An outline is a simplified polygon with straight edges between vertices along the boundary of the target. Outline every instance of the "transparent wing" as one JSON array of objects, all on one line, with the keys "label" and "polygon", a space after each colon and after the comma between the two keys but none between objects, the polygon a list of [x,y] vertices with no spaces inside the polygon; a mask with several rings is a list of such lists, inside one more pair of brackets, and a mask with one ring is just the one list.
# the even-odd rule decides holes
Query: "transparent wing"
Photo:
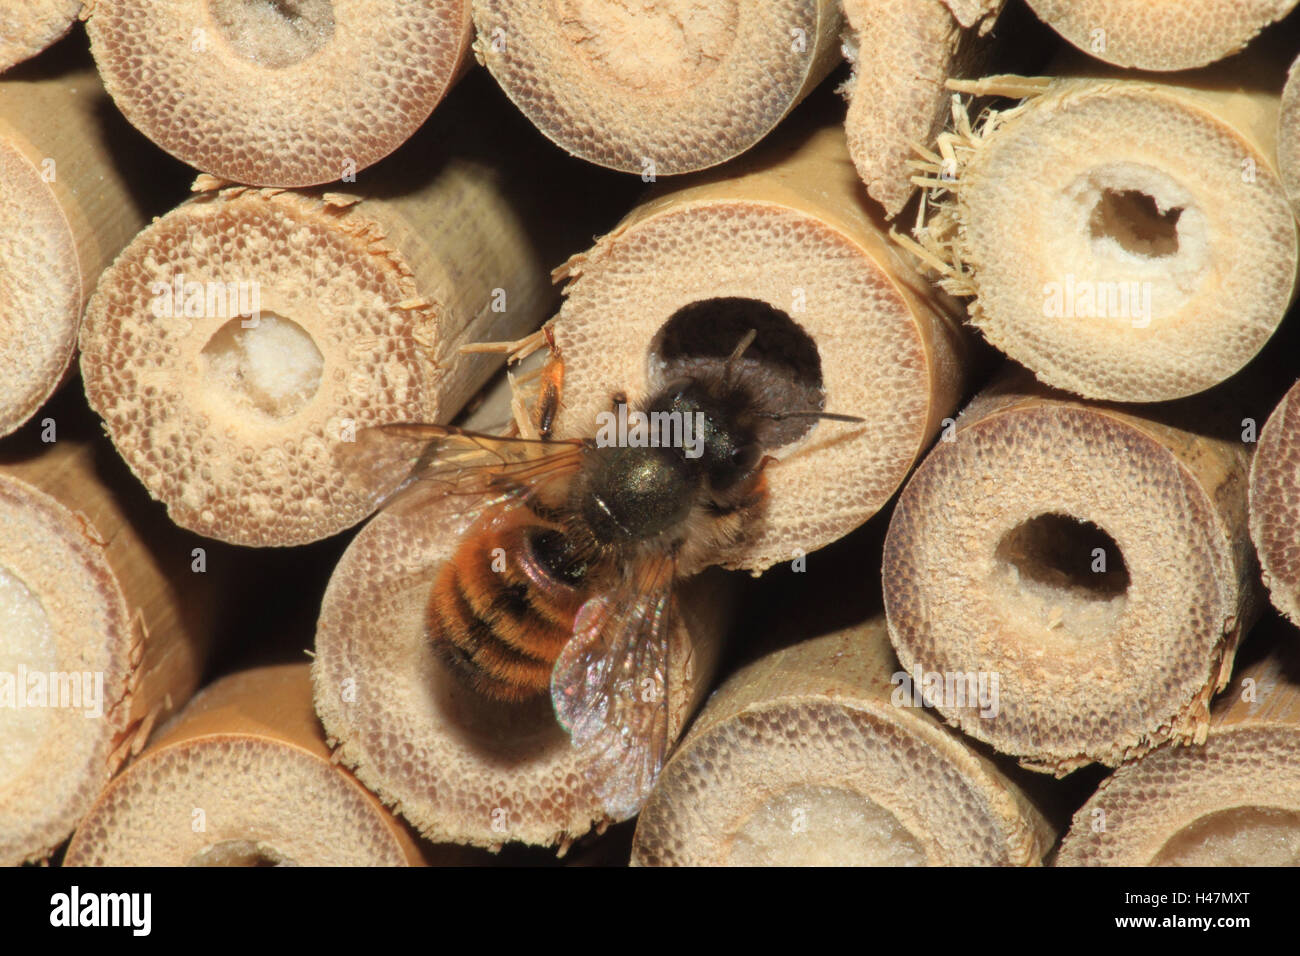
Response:
[{"label": "transparent wing", "polygon": [[572,745],[581,752],[588,776],[608,815],[618,822],[636,815],[657,779],[668,750],[668,662],[674,564],[668,556],[627,568],[619,585],[611,593],[589,600],[578,613],[573,636],[558,657],[552,676],[552,700],[558,720],[570,734]]},{"label": "transparent wing", "polygon": [[373,508],[384,507],[388,513],[409,514],[438,498],[456,498],[453,508],[468,514],[512,498],[521,500],[552,479],[573,473],[580,465],[584,447],[582,440],[538,440],[488,435],[451,426],[414,423],[396,423],[361,429],[353,442],[338,442],[334,458],[348,481],[369,497]]}]

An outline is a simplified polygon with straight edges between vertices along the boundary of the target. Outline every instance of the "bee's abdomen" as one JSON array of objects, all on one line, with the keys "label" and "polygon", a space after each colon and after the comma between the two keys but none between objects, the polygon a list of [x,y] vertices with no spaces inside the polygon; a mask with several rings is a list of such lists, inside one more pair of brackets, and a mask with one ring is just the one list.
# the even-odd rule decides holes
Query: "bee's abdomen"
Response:
[{"label": "bee's abdomen", "polygon": [[495,699],[518,701],[548,690],[555,661],[570,636],[583,595],[571,586],[559,581],[538,564],[529,542],[529,527],[524,514],[518,520],[492,523],[478,532],[471,530],[436,578],[428,610],[427,625],[431,640],[453,670],[480,692]]}]

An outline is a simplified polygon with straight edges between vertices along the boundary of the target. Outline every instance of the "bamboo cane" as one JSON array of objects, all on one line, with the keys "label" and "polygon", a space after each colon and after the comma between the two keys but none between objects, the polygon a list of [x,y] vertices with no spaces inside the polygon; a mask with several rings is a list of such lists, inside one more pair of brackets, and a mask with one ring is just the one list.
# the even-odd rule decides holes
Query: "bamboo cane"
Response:
[{"label": "bamboo cane", "polygon": [[1191,395],[1223,381],[1244,366],[1271,337],[1294,297],[1300,241],[1276,166],[1278,94],[1266,64],[1245,59],[1228,68],[1177,78],[996,77],[958,85],[962,91],[1030,96],[1009,112],[993,112],[974,130],[963,109],[955,108],[955,132],[944,134],[918,180],[932,188],[932,208],[916,233],[946,291],[972,297],[971,321],[993,345],[1029,368],[1045,383],[1088,397],[1116,401],[1160,401]]},{"label": "bamboo cane", "polygon": [[1297,57],[1289,69],[1281,100],[1277,141],[1279,171],[1288,194],[1296,211],[1300,216],[1300,57]]},{"label": "bamboo cane", "polygon": [[312,707],[309,665],[305,663],[257,668],[225,677],[204,690],[151,742],[148,750],[100,794],[71,842],[65,861],[70,866],[378,866],[415,865],[425,862],[424,846],[345,770],[333,762]]},{"label": "bamboo cane", "polygon": [[[450,673],[426,636],[425,621],[432,584],[443,562],[450,558],[468,521],[452,504],[431,507],[418,521],[380,513],[357,535],[332,576],[323,601],[316,637],[314,671],[316,709],[341,759],[373,791],[433,841],[497,848],[510,841],[559,846],[562,853],[575,838],[606,823],[605,813],[545,695],[523,704],[501,704],[479,696]],[[672,640],[669,673],[670,736],[675,738],[711,683],[728,605],[728,583],[708,574],[685,586]]]},{"label": "bamboo cane", "polygon": [[0,4],[0,73],[19,63],[39,54],[69,32],[75,23],[81,7],[81,0],[3,0]]},{"label": "bamboo cane", "polygon": [[1251,467],[1249,491],[1251,535],[1260,561],[1263,577],[1273,604],[1293,622],[1300,622],[1300,568],[1294,554],[1294,530],[1296,526],[1297,440],[1300,434],[1300,383],[1290,389],[1272,412],[1260,433],[1258,445]]},{"label": "bamboo cane", "polygon": [[842,20],[838,4],[829,0],[727,0],[706,4],[685,0],[636,5],[565,0],[545,5],[528,0],[475,0],[476,54],[523,113],[553,142],[587,161],[652,179],[712,167],[744,152],[770,132],[836,65]]},{"label": "bamboo cane", "polygon": [[1165,746],[1117,770],[1076,814],[1056,861],[1057,865],[1178,866],[1296,866],[1300,859],[1300,660],[1292,632],[1266,623],[1242,651],[1253,658],[1236,672],[1227,691],[1217,700],[1204,746],[1185,748]]},{"label": "bamboo cane", "polygon": [[1162,71],[1189,69],[1216,62],[1242,49],[1264,28],[1286,16],[1296,5],[1296,0],[1185,0],[1173,5],[1145,0],[1027,0],[1034,12],[1077,48],[1097,58],[1119,66]]},{"label": "bamboo cane", "polygon": [[124,0],[97,0],[88,7],[87,29],[105,86],[129,121],[169,153],[205,172],[226,180],[258,186],[308,186],[345,179],[390,154],[421,126],[461,72],[468,53],[471,27],[468,0],[279,0],[251,3],[240,0],[181,0],[165,4]]},{"label": "bamboo cane", "polygon": [[84,303],[100,273],[148,219],[134,195],[142,170],[112,160],[108,132],[101,118],[106,96],[92,67],[60,61],[0,77],[0,271],[0,437],[24,424],[66,377],[73,356]]},{"label": "bamboo cane", "polygon": [[34,434],[11,437],[0,459],[0,742],[0,864],[46,857],[66,837],[122,761],[140,750],[154,725],[184,704],[198,683],[212,633],[216,579],[224,577],[221,567],[193,549],[193,539],[177,532],[152,510],[116,463],[105,441],[75,432],[62,415],[44,420],[40,429],[48,445]]},{"label": "bamboo cane", "polygon": [[556,422],[557,434],[591,435],[615,392],[643,396],[676,377],[706,366],[720,369],[748,329],[759,333],[739,365],[751,377],[757,404],[772,413],[817,409],[864,418],[867,426],[793,418],[762,436],[778,463],[767,468],[769,500],[761,520],[720,562],[727,567],[759,570],[821,547],[860,525],[887,501],[963,394],[967,345],[950,301],[933,294],[901,251],[891,246],[869,207],[837,121],[822,125],[792,124],[780,141],[725,169],[658,194],[555,274],[571,280],[552,329],[566,360],[565,400]]},{"label": "bamboo cane", "polygon": [[611,195],[607,176],[586,184],[590,200],[579,211],[569,206],[571,165],[551,153],[529,154],[540,138],[515,116],[490,125],[470,121],[498,95],[485,80],[464,84],[401,159],[362,177],[353,194],[230,189],[204,192],[146,228],[107,271],[89,304],[80,346],[87,395],[128,464],[179,525],[211,537],[254,546],[285,546],[320,540],[356,523],[373,508],[372,496],[343,482],[331,452],[363,427],[385,422],[446,420],[488,379],[500,357],[460,355],[460,346],[476,341],[520,337],[538,327],[555,305],[547,270],[588,236]]},{"label": "bamboo cane", "polygon": [[893,515],[884,550],[883,580],[890,633],[904,667],[917,681],[929,674],[997,675],[1002,700],[997,716],[986,719],[971,705],[946,699],[937,708],[961,729],[1032,768],[1062,775],[1093,761],[1113,766],[1166,741],[1203,742],[1208,724],[1210,698],[1228,679],[1237,643],[1254,618],[1260,599],[1246,524],[1246,476],[1250,458],[1238,406],[1217,397],[1149,413],[1083,402],[1043,388],[1017,373],[981,394],[962,414],[950,441],[940,441],[909,482]]},{"label": "bamboo cane", "polygon": [[869,194],[881,204],[888,218],[896,217],[915,191],[909,162],[915,159],[914,143],[931,143],[941,133],[948,118],[949,94],[945,84],[950,77],[966,75],[979,60],[987,43],[979,38],[992,27],[1002,5],[1001,0],[989,0],[972,13],[953,0],[843,0],[846,29],[845,53],[853,66],[853,74],[845,86],[850,99],[845,124],[850,153]]},{"label": "bamboo cane", "polygon": [[735,674],[716,692],[675,755],[638,821],[632,861],[640,865],[1038,865],[1056,838],[1046,819],[1021,789],[995,764],[925,711],[901,683],[882,616],[867,622],[766,655]]}]

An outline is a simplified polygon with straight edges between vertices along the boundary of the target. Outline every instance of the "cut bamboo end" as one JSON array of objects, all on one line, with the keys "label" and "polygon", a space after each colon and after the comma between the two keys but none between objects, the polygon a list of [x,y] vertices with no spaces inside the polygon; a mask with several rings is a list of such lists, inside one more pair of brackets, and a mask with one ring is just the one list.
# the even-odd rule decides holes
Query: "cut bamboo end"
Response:
[{"label": "cut bamboo end", "polygon": [[144,222],[124,175],[108,157],[100,113],[105,95],[92,67],[23,78],[0,78],[0,234],[6,239],[0,246],[0,437],[16,430],[43,404],[64,379],[73,358],[83,304],[99,273]]},{"label": "cut bamboo end", "polygon": [[[1113,766],[1170,739],[1180,742],[1204,740],[1210,696],[1226,682],[1238,640],[1252,620],[1259,598],[1245,525],[1247,446],[1029,386],[1025,378],[1009,380],[978,398],[962,416],[950,441],[940,441],[909,481],[891,521],[883,557],[884,596],[891,636],[903,666],[918,681],[927,675],[976,674],[997,682],[999,705],[991,714],[963,699],[939,701],[938,709],[965,732],[1033,768],[1062,775],[1093,761]],[[1205,409],[1183,419],[1203,424]]]},{"label": "cut bamboo end", "polygon": [[[897,215],[915,192],[910,162],[916,158],[914,143],[931,143],[942,131],[949,114],[948,78],[964,73],[974,59],[976,40],[944,0],[917,0],[884,4],[871,0],[844,0],[843,7],[847,26],[844,50],[854,69],[846,87],[850,97],[845,126],[850,153],[870,196],[880,203],[889,219]],[[1001,2],[993,10],[981,11],[989,28]]]},{"label": "cut bamboo end", "polygon": [[123,500],[97,478],[94,445],[63,437],[34,457],[0,463],[0,741],[0,865],[44,858],[66,838],[110,776],[128,755],[139,751],[155,722],[186,701],[198,682],[210,633],[206,620],[210,590],[203,575],[189,574],[191,554],[165,535],[150,546],[128,520]]},{"label": "cut bamboo end", "polygon": [[781,422],[761,437],[778,462],[767,468],[768,499],[764,512],[736,545],[718,558],[725,567],[760,570],[823,546],[863,523],[888,500],[962,395],[966,344],[948,303],[931,296],[927,286],[873,220],[837,123],[741,162],[726,179],[715,177],[661,195],[638,208],[589,252],[572,260],[558,275],[573,278],[552,330],[566,361],[563,406],[555,424],[558,434],[591,436],[615,393],[644,396],[677,377],[709,367],[719,370],[749,329],[758,336],[737,365],[767,413],[820,410],[862,417],[867,425],[796,418]]},{"label": "cut bamboo end", "polygon": [[305,186],[337,181],[380,160],[401,145],[428,117],[459,74],[467,56],[471,28],[468,0],[411,3],[404,0],[294,0],[251,4],[240,0],[183,0],[165,4],[99,0],[92,7],[86,25],[105,86],[129,121],[167,152],[202,171],[229,181],[261,186]]},{"label": "cut bamboo end", "polygon": [[13,0],[0,7],[0,73],[40,53],[64,36],[72,29],[82,5],[82,0]]},{"label": "cut bamboo end", "polygon": [[1300,558],[1297,554],[1295,530],[1300,524],[1300,468],[1296,465],[1300,456],[1300,383],[1288,391],[1264,425],[1251,466],[1249,491],[1250,529],[1272,603],[1294,623],[1300,624]]},{"label": "cut bamboo end", "polygon": [[1292,634],[1276,634],[1271,652],[1234,675],[1230,688],[1217,703],[1205,745],[1192,748],[1163,747],[1114,772],[1075,816],[1055,864],[1065,866],[1294,866],[1300,863],[1300,686],[1295,678],[1300,669]]},{"label": "cut bamboo end", "polygon": [[1119,66],[1162,71],[1188,69],[1216,62],[1244,48],[1262,29],[1286,16],[1296,5],[1296,0],[1195,0],[1179,5],[1176,16],[1171,10],[1147,0],[1028,0],[1029,6],[1045,22],[1077,48],[1097,58]]},{"label": "cut bamboo end", "polygon": [[73,866],[390,866],[422,863],[419,842],[344,769],[332,762],[312,706],[309,664],[264,667],[226,677],[203,691],[156,737],[144,755],[105,789],[76,832],[64,862]]},{"label": "cut bamboo end", "polygon": [[1274,164],[1278,98],[1272,94],[1167,85],[1150,80],[1060,80],[1010,112],[996,114],[976,131],[944,135],[929,184],[947,191],[918,236],[941,264],[946,290],[973,297],[971,319],[993,345],[1034,371],[1043,382],[1094,399],[1147,402],[1178,398],[1207,389],[1241,369],[1272,336],[1294,295],[1300,251],[1296,223]]},{"label": "cut bamboo end", "polygon": [[722,0],[708,5],[682,0],[637,7],[566,0],[542,5],[530,0],[475,0],[476,53],[510,98],[547,137],[573,155],[604,166],[653,178],[709,168],[741,154],[762,139],[835,66],[842,21],[838,4],[827,0]]},{"label": "cut bamboo end", "polygon": [[[323,602],[316,638],[314,671],[316,708],[341,760],[374,792],[433,841],[494,848],[513,841],[566,848],[573,839],[607,822],[603,809],[546,695],[517,705],[492,702],[465,686],[438,657],[426,631],[427,604],[437,571],[452,554],[469,519],[434,505],[416,521],[380,513],[354,539],[332,577]],[[674,738],[710,685],[728,603],[726,583],[707,575],[686,586],[669,652],[670,739]]]},{"label": "cut bamboo end", "polygon": [[1300,57],[1296,58],[1289,69],[1281,100],[1277,139],[1277,150],[1280,173],[1287,192],[1296,211],[1300,216]]},{"label": "cut bamboo end", "polygon": [[[362,520],[389,488],[359,489],[345,483],[331,453],[363,427],[395,421],[439,421],[451,417],[499,366],[500,356],[460,354],[460,347],[474,341],[519,339],[536,329],[555,306],[549,268],[569,251],[568,231],[589,233],[591,212],[573,213],[556,223],[563,189],[540,198],[529,187],[536,176],[560,177],[553,158],[491,164],[484,156],[523,156],[536,139],[523,121],[468,128],[452,145],[438,138],[414,165],[392,164],[357,196],[236,188],[204,193],[146,227],[103,276],[88,306],[81,341],[81,369],[88,397],[127,463],[177,524],[210,537],[250,546],[296,546],[332,535]],[[477,103],[463,87],[439,114],[450,123]],[[440,138],[447,124],[437,118],[428,133]]]},{"label": "cut bamboo end", "polygon": [[638,821],[632,863],[640,865],[1038,865],[1055,840],[1049,824],[1022,791],[992,763],[901,692],[883,617],[764,656],[730,678],[714,695],[667,767]]}]

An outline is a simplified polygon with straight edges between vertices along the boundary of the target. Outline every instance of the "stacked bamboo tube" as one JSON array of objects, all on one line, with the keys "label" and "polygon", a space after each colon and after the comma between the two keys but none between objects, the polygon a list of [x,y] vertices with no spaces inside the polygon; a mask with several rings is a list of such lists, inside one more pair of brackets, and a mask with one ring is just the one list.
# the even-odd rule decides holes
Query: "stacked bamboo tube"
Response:
[{"label": "stacked bamboo tube", "polygon": [[1121,66],[1164,71],[1189,69],[1218,61],[1243,48],[1262,29],[1286,16],[1296,5],[1296,0],[1186,0],[1175,12],[1149,0],[1027,0],[1031,8],[1075,47],[1105,61]]},{"label": "stacked bamboo tube", "polygon": [[1073,826],[1063,841],[1056,865],[1171,866],[1294,866],[1300,863],[1300,693],[1300,663],[1294,635],[1271,628],[1259,637],[1268,644],[1234,675],[1231,685],[1216,703],[1203,748],[1163,747],[1118,770],[1076,814]]},{"label": "stacked bamboo tube", "polygon": [[1294,207],[1300,216],[1300,57],[1296,58],[1289,69],[1280,104],[1277,142],[1279,170],[1288,194]]},{"label": "stacked bamboo tube", "polygon": [[1251,445],[1243,441],[1233,404],[1207,401],[1149,412],[1090,403],[1044,389],[1023,373],[1005,378],[977,397],[959,418],[951,441],[940,441],[909,482],[892,517],[884,554],[885,600],[890,632],[901,661],[915,681],[931,673],[997,674],[1002,706],[991,717],[970,703],[940,702],[937,709],[964,731],[1035,768],[1063,775],[1094,760],[1112,766],[1168,740],[1203,743],[1209,719],[1209,700],[1227,681],[1237,643],[1253,621],[1261,600],[1246,519],[1246,480]]},{"label": "stacked bamboo tube", "polygon": [[883,4],[874,0],[844,0],[843,7],[846,24],[845,52],[853,66],[853,74],[844,86],[850,100],[845,125],[850,153],[869,194],[892,219],[900,212],[915,190],[909,161],[915,159],[914,144],[932,142],[947,122],[949,94],[945,82],[953,77],[969,75],[986,56],[989,44],[981,39],[993,26],[1002,4],[1001,0],[971,5],[952,0],[907,0]]},{"label": "stacked bamboo tube", "polygon": [[1049,80],[1002,77],[957,85],[966,92],[1029,95],[1022,104],[1004,112],[991,111],[975,129],[959,107],[954,132],[944,134],[924,167],[933,205],[916,234],[945,290],[971,298],[971,321],[993,345],[1032,370],[1045,383],[1089,398],[1144,403],[1178,398],[1211,388],[1241,369],[1269,340],[1295,296],[1300,238],[1276,164],[1280,81],[1265,65],[1242,60],[1232,69],[1178,78],[1061,76]]},{"label": "stacked bamboo tube", "polygon": [[126,117],[163,149],[200,170],[223,179],[255,186],[308,186],[352,177],[398,148],[424,122],[463,69],[470,39],[469,0],[410,3],[405,0],[293,0],[271,3],[246,3],[241,0],[185,0],[163,4],[118,0],[99,0],[89,6],[87,27],[98,66],[108,90]]},{"label": "stacked bamboo tube", "polygon": [[899,683],[884,620],[879,618],[769,654],[737,672],[717,691],[664,772],[663,779],[639,817],[633,856],[636,865],[1038,865],[1055,841],[1055,833],[1038,807],[1002,770],[923,709]]},{"label": "stacked bamboo tube", "polygon": [[770,412],[820,411],[858,416],[867,426],[787,420],[763,438],[778,462],[766,472],[771,498],[760,521],[719,564],[758,571],[817,549],[858,527],[887,501],[964,394],[969,348],[952,302],[929,291],[906,253],[892,247],[864,196],[838,124],[822,124],[815,113],[791,124],[781,140],[726,169],[654,194],[594,246],[556,272],[570,283],[551,330],[566,359],[565,400],[555,427],[559,435],[588,435],[616,392],[639,396],[705,365],[720,366],[751,327],[759,334],[741,364],[754,377],[755,391]]},{"label": "stacked bamboo tube", "polygon": [[653,179],[712,167],[746,151],[768,133],[836,64],[842,20],[838,3],[828,0],[724,0],[708,4],[679,0],[636,6],[568,1],[545,5],[526,0],[474,0],[475,52],[519,109],[547,136],[565,150],[588,161]]},{"label": "stacked bamboo tube", "polygon": [[119,765],[142,747],[154,726],[184,704],[198,683],[216,626],[214,607],[224,569],[199,560],[189,538],[164,525],[120,469],[104,461],[110,453],[104,442],[77,433],[62,414],[6,441],[0,460],[0,720],[0,864],[43,858],[65,839]]},{"label": "stacked bamboo tube", "polygon": [[119,451],[152,494],[165,502],[175,523],[210,537],[253,546],[288,546],[318,540],[351,526],[371,512],[374,493],[346,486],[334,465],[332,449],[362,428],[383,422],[447,420],[487,379],[500,359],[459,355],[460,346],[476,341],[519,338],[537,327],[553,307],[549,270],[603,214],[600,199],[612,195],[596,181],[591,205],[561,221],[562,189],[540,194],[530,188],[539,179],[558,187],[569,173],[553,156],[527,158],[537,139],[524,123],[474,124],[472,117],[495,93],[481,82],[464,84],[413,146],[426,149],[366,175],[348,194],[233,188],[206,191],[144,229],[105,274],[89,304],[81,341],[81,369],[90,403],[102,415]]},{"label": "stacked bamboo tube", "polygon": [[231,675],[206,688],[152,740],[146,752],[100,794],[76,834],[64,861],[71,866],[385,866],[423,864],[429,850],[331,758],[312,707],[309,667],[306,663],[259,668]]},{"label": "stacked bamboo tube", "polygon": [[23,424],[64,380],[73,358],[84,303],[103,269],[148,219],[135,194],[147,170],[113,161],[103,119],[104,91],[92,67],[66,63],[67,58],[0,78],[0,232],[5,237],[0,246],[0,435],[8,434]]},{"label": "stacked bamboo tube", "polygon": [[81,8],[81,0],[6,0],[0,7],[0,72],[41,52],[70,31]]}]

